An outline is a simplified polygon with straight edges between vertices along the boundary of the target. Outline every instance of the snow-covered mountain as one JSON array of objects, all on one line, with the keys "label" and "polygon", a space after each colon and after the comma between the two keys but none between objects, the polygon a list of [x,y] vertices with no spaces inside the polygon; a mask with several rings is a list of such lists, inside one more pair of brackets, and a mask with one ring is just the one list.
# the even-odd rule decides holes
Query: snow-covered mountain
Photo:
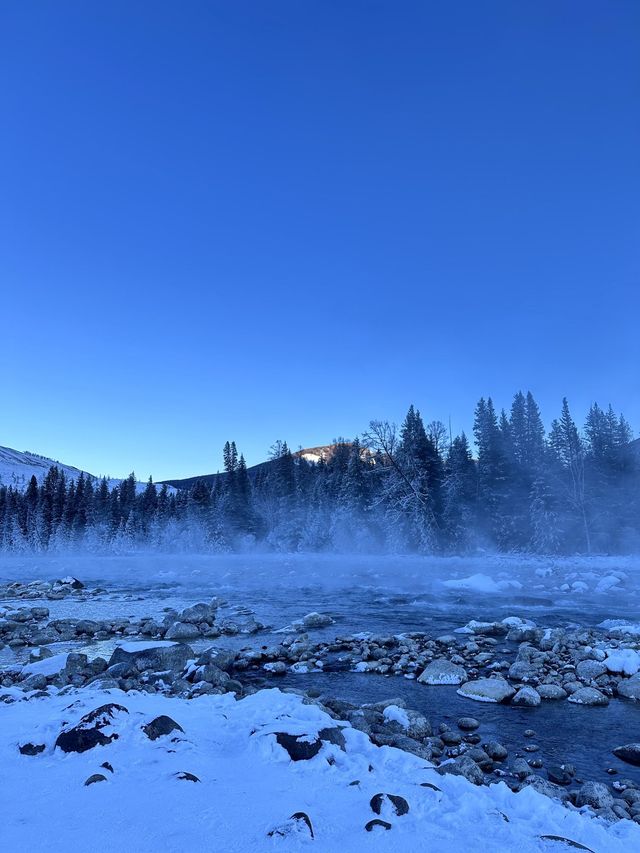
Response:
[{"label": "snow-covered mountain", "polygon": [[[56,466],[63,472],[67,480],[77,480],[81,474],[94,480],[102,478],[90,473],[41,455],[29,452],[22,452],[11,448],[0,446],[0,486],[11,486],[19,490],[25,490],[32,476],[36,477],[38,483],[42,483],[51,466]],[[113,488],[121,483],[120,479],[107,478],[109,489]],[[145,484],[138,484],[138,489],[143,489]]]}]

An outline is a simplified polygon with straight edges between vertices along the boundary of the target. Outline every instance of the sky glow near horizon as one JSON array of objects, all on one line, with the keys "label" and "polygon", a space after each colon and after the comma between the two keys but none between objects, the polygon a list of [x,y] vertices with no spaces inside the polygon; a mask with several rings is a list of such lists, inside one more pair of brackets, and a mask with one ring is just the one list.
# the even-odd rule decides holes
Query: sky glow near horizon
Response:
[{"label": "sky glow near horizon", "polygon": [[69,2],[4,5],[0,14],[0,167],[1,445],[30,450],[101,475],[173,478],[218,470],[224,441],[233,438],[251,465],[263,460],[278,437],[297,448],[363,432],[372,417],[400,421],[412,401],[427,420],[438,418],[470,433],[475,403],[482,394],[507,408],[516,390],[533,391],[548,426],[566,394],[579,422],[593,400],[622,411],[640,434],[640,344],[637,330],[640,260],[640,5],[634,2],[412,3],[219,3],[113,2],[99,7]]}]

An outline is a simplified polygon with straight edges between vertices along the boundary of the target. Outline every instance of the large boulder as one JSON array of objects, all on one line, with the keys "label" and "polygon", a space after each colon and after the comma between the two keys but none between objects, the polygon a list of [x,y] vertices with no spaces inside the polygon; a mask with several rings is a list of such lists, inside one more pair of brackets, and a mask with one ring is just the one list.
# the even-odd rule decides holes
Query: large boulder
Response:
[{"label": "large boulder", "polygon": [[629,678],[621,680],[618,684],[618,692],[620,696],[637,701],[640,700],[640,673]]},{"label": "large boulder", "polygon": [[583,784],[576,796],[576,806],[581,807],[587,805],[597,809],[611,807],[614,802],[614,798],[605,784],[591,781]]},{"label": "large boulder", "polygon": [[189,660],[193,659],[195,655],[191,647],[185,644],[162,641],[150,643],[129,643],[116,647],[109,661],[109,667],[122,663],[128,664],[133,670],[138,671],[150,670],[155,671],[182,671]]},{"label": "large boulder", "polygon": [[417,679],[419,683],[430,685],[458,685],[463,683],[467,677],[467,672],[463,667],[453,663],[444,658],[439,658],[428,664]]},{"label": "large boulder", "polygon": [[196,638],[201,636],[201,632],[197,625],[190,622],[186,622],[176,621],[168,629],[165,635],[166,640],[183,640]]},{"label": "large boulder", "polygon": [[502,677],[496,677],[494,678],[481,678],[475,681],[469,681],[462,685],[456,692],[460,695],[477,701],[493,703],[507,703],[516,693],[515,689]]},{"label": "large boulder", "polygon": [[618,747],[613,750],[613,754],[621,760],[636,766],[640,766],[640,742],[635,743],[631,743]]},{"label": "large boulder", "polygon": [[590,687],[583,687],[570,694],[568,701],[572,703],[591,706],[605,706],[609,704],[609,699],[597,689]]},{"label": "large boulder", "polygon": [[118,733],[113,730],[113,722],[120,714],[128,714],[128,710],[124,706],[113,703],[109,703],[98,708],[82,717],[77,725],[62,732],[56,740],[55,747],[67,753],[72,752],[82,753],[99,745],[106,745],[118,738]]}]

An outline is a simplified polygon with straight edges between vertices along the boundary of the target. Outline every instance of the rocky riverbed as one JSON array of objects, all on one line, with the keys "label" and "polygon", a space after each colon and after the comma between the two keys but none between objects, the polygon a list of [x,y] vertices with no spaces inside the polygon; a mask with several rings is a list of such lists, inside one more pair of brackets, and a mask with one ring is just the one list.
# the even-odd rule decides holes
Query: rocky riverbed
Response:
[{"label": "rocky riverbed", "polygon": [[[608,821],[629,820],[640,824],[640,732],[637,723],[620,734],[612,750],[609,782],[585,778],[578,768],[561,756],[542,761],[535,731],[525,731],[516,749],[506,747],[499,733],[486,738],[473,710],[491,705],[533,709],[549,703],[584,708],[584,713],[602,713],[609,703],[627,702],[636,712],[640,695],[640,638],[633,627],[615,623],[598,628],[546,627],[514,615],[497,621],[472,621],[443,636],[416,631],[385,636],[366,633],[326,638],[333,621],[331,614],[312,612],[286,626],[265,626],[247,606],[230,608],[219,598],[195,603],[180,611],[169,608],[159,617],[90,619],[91,604],[108,592],[102,588],[87,589],[78,578],[66,577],[52,582],[12,583],[0,589],[0,628],[0,642],[19,656],[0,671],[0,701],[11,703],[81,689],[143,693],[193,699],[206,695],[248,696],[268,685],[299,693],[334,719],[363,732],[375,746],[393,746],[434,764],[439,773],[459,775],[479,786],[504,781],[514,792],[530,787],[577,810],[587,807]],[[294,675],[350,672],[386,680],[389,698],[373,702],[343,698],[312,687],[296,687]],[[468,702],[468,714],[438,722],[395,694],[393,686],[408,679],[426,691],[444,686]],[[86,618],[52,618],[42,599],[57,602],[67,598],[85,602]],[[37,754],[42,744],[27,741],[17,746],[26,755]],[[224,648],[225,638],[245,638],[234,648]],[[109,656],[94,652],[107,642]],[[451,717],[444,706],[439,717]],[[323,632],[322,640],[314,639],[314,632]],[[575,745],[567,743],[568,755]]]}]

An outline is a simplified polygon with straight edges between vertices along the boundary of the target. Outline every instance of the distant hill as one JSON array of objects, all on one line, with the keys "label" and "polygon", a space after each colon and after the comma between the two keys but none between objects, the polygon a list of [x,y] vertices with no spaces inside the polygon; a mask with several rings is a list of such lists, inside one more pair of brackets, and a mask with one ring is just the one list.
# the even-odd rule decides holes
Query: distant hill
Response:
[{"label": "distant hill", "polygon": [[[299,449],[291,454],[296,458],[301,458],[312,464],[318,464],[321,460],[327,462],[332,458],[339,444],[329,444],[309,448]],[[188,478],[160,481],[178,489],[189,489],[198,482],[202,482],[211,487],[218,480],[224,480],[227,476],[226,471],[201,475]],[[268,469],[273,465],[275,460],[268,460],[247,468],[249,476],[252,482],[260,472]],[[363,455],[370,455],[370,450],[363,448]],[[340,444],[351,446],[351,442],[341,442]]]},{"label": "distant hill", "polygon": [[[38,483],[42,483],[51,467],[55,466],[64,473],[66,479],[75,481],[82,475],[95,481],[103,478],[64,463],[32,452],[20,451],[11,448],[0,446],[0,486],[10,486],[21,491],[25,490],[32,476],[35,476]],[[122,479],[107,478],[109,489],[113,488],[121,483]],[[143,490],[145,483],[138,483],[138,490]]]}]

